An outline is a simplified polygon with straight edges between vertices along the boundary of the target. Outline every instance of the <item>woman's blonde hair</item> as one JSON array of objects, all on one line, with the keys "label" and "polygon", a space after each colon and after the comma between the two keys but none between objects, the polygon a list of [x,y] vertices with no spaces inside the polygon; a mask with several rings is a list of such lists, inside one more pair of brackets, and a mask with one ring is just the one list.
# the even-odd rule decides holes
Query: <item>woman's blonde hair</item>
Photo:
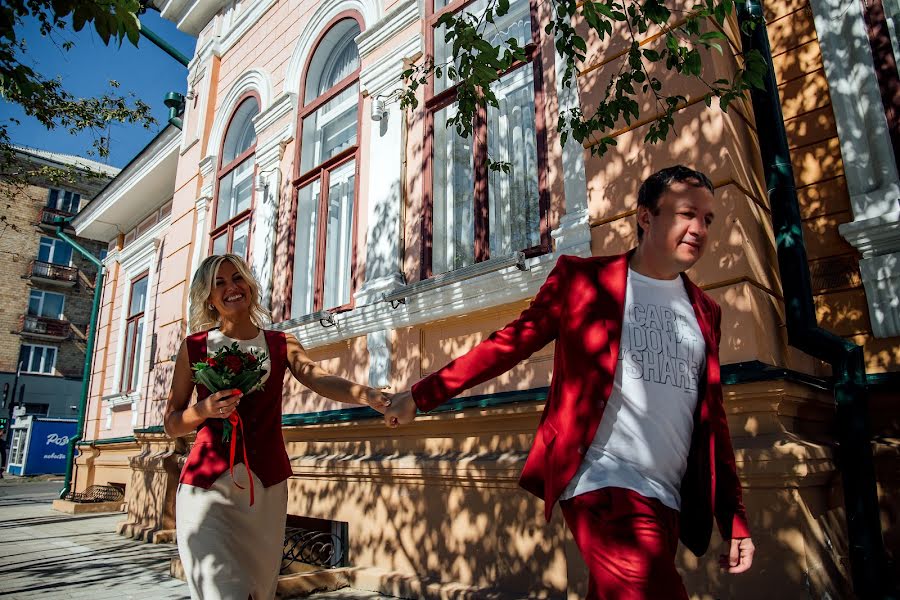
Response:
[{"label": "woman's blonde hair", "polygon": [[220,320],[217,310],[209,304],[209,300],[219,268],[225,261],[230,262],[247,283],[250,290],[250,318],[254,325],[261,329],[272,320],[269,311],[262,306],[260,302],[259,285],[246,262],[242,257],[234,254],[211,255],[203,260],[194,275],[190,289],[190,301],[189,328],[192,333],[207,330],[220,325]]}]

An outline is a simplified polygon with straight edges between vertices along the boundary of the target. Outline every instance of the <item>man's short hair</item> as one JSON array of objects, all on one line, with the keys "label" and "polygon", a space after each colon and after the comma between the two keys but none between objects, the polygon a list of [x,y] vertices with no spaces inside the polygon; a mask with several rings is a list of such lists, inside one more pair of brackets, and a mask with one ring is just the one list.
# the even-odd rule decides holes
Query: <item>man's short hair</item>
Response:
[{"label": "man's short hair", "polygon": [[[712,192],[714,191],[713,184],[707,175],[701,172],[682,165],[675,165],[657,171],[644,180],[638,194],[638,207],[643,206],[649,209],[652,214],[656,215],[659,211],[659,199],[673,183],[680,182],[686,183],[695,187],[703,187]],[[643,230],[639,224],[637,225],[638,241],[643,238]]]}]

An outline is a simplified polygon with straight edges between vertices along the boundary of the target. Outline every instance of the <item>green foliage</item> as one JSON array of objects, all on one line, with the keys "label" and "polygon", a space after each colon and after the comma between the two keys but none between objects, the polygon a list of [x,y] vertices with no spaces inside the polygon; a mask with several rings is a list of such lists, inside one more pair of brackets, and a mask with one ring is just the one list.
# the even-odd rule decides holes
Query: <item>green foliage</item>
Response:
[{"label": "green foliage", "polygon": [[[624,26],[631,43],[621,59],[620,68],[605,87],[595,110],[589,115],[576,108],[561,111],[557,125],[563,144],[570,137],[591,149],[593,154],[601,156],[616,143],[612,135],[616,123],[623,121],[629,125],[644,118],[651,119],[644,141],[652,144],[665,140],[674,128],[676,114],[688,101],[683,95],[666,93],[664,80],[650,74],[652,65],[662,65],[670,74],[665,83],[676,83],[678,78],[691,78],[701,81],[708,91],[704,99],[709,107],[715,98],[724,111],[736,100],[744,97],[751,87],[762,88],[766,67],[761,55],[755,50],[742,56],[742,68],[737,68],[732,80],[720,79],[710,82],[704,77],[702,49],[722,53],[732,51],[727,36],[723,32],[741,0],[699,0],[687,11],[668,7],[663,0],[553,0],[554,15],[543,31],[553,37],[557,51],[564,61],[565,69],[560,75],[564,86],[572,88],[587,59],[588,43],[572,23],[579,17],[602,42]],[[516,62],[526,60],[527,48],[523,48],[512,38],[496,46],[488,41],[495,18],[509,12],[510,0],[489,0],[484,14],[474,15],[464,11],[441,15],[437,24],[446,28],[446,42],[452,45],[452,59],[445,64],[436,64],[428,57],[403,73],[406,85],[400,97],[401,108],[417,108],[419,88],[427,84],[430,77],[446,75],[458,82],[455,96],[459,110],[448,122],[461,137],[471,135],[476,112],[481,108],[498,105],[491,85]],[[641,94],[652,94],[656,106],[651,115],[642,115],[638,99]],[[649,32],[659,32],[663,41],[653,47],[642,47],[637,38]],[[489,168],[508,172],[510,166],[489,160]]]},{"label": "green foliage", "polygon": [[[122,95],[116,92],[119,83],[110,80],[108,91],[95,97],[77,97],[65,89],[60,78],[41,73],[27,64],[27,43],[18,33],[25,20],[36,20],[42,36],[56,38],[69,27],[78,32],[90,23],[104,44],[116,43],[120,45],[126,40],[137,46],[140,29],[137,15],[142,8],[137,0],[0,0],[0,93],[5,101],[21,106],[25,114],[35,118],[49,130],[61,128],[72,134],[88,131],[94,135],[93,154],[104,157],[109,153],[107,132],[111,123],[139,123],[148,129],[156,123],[149,106],[132,94]],[[15,180],[34,176],[13,163],[14,153],[10,146],[9,126],[19,123],[14,119],[0,120],[0,167],[5,178]],[[57,41],[62,52],[72,49],[72,41]]]}]

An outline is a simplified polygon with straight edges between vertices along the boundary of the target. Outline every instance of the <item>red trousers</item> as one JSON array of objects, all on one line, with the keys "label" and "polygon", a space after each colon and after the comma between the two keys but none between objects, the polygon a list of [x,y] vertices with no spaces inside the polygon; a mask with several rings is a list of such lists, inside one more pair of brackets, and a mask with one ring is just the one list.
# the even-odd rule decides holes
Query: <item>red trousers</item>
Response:
[{"label": "red trousers", "polygon": [[679,538],[679,513],[656,499],[645,497],[631,490],[620,488],[603,488],[560,502],[564,517],[588,567],[590,575],[587,600],[688,600],[686,590],[674,563]]}]

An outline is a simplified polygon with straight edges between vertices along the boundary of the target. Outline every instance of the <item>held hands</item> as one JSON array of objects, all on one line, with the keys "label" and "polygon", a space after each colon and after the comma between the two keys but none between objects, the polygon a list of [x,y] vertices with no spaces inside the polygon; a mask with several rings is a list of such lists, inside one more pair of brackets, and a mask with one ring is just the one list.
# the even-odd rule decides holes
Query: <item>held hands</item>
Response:
[{"label": "held hands", "polygon": [[387,427],[394,428],[411,423],[416,417],[417,408],[410,391],[405,391],[390,396],[390,404],[384,412],[384,420]]},{"label": "held hands", "polygon": [[361,403],[370,407],[383,414],[387,408],[391,405],[391,395],[379,389],[369,387],[365,387],[362,394]]},{"label": "held hands", "polygon": [[751,567],[755,548],[752,542],[751,538],[740,538],[726,541],[719,559],[720,568],[732,574],[736,574],[745,572]]},{"label": "held hands", "polygon": [[230,389],[212,393],[196,406],[204,419],[213,418],[227,419],[237,408],[243,395],[240,390],[234,389]]}]

